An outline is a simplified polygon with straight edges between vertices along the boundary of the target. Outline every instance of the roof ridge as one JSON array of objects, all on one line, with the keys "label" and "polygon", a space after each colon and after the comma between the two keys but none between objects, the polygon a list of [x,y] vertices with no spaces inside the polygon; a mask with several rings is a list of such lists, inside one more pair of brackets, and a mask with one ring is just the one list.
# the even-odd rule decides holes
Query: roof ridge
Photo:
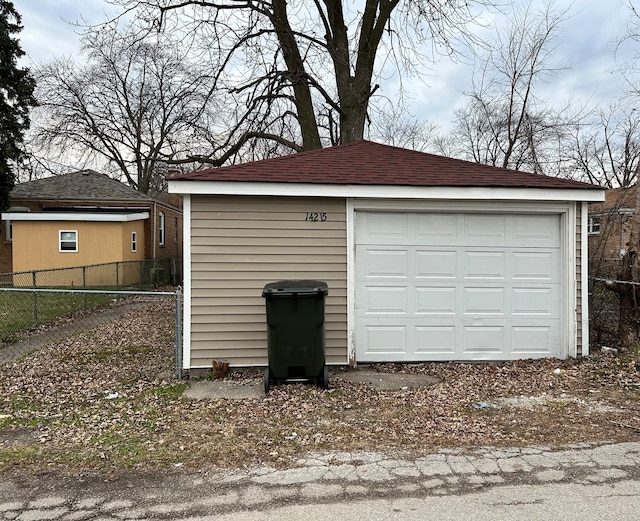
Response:
[{"label": "roof ridge", "polygon": [[10,193],[10,198],[15,199],[69,200],[124,200],[151,201],[155,199],[108,175],[91,169],[86,169],[62,174],[54,175],[17,184]]}]

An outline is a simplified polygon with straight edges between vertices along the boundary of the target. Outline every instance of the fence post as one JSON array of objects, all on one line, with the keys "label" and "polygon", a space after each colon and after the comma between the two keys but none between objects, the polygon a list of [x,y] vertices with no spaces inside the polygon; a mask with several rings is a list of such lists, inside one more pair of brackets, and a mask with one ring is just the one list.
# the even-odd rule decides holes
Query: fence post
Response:
[{"label": "fence post", "polygon": [[119,290],[119,266],[120,262],[116,262],[116,290]]},{"label": "fence post", "polygon": [[178,287],[176,291],[176,338],[175,342],[176,360],[176,376],[178,380],[182,380],[182,353],[183,349],[182,332],[182,305],[181,307],[182,294],[181,289]]},{"label": "fence post", "polygon": [[[34,322],[34,326],[37,326],[39,322],[38,313],[37,291],[33,291],[33,304]],[[37,273],[34,269],[32,272],[32,285],[34,289],[37,289]]]},{"label": "fence post", "polygon": [[[86,266],[83,266],[82,269],[83,286],[83,290],[87,290],[86,279]],[[85,292],[83,295],[84,311],[87,311],[87,295]]]}]

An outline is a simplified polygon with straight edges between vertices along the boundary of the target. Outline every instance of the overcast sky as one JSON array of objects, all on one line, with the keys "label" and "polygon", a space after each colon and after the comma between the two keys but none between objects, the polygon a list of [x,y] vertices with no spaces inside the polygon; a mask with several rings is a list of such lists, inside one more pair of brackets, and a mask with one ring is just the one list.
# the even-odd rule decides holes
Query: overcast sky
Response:
[{"label": "overcast sky", "polygon": [[[623,60],[628,59],[632,50],[628,45],[620,57],[615,58],[616,42],[624,33],[627,23],[630,18],[626,0],[555,0],[556,7],[571,6],[571,17],[562,24],[562,37],[558,40],[557,53],[558,63],[571,63],[574,68],[557,76],[541,93],[550,101],[572,99],[575,103],[606,104],[614,100],[625,89],[618,72]],[[27,64],[45,62],[58,55],[72,56],[77,54],[79,49],[79,29],[70,24],[74,22],[98,23],[118,12],[104,0],[13,0],[14,5],[22,16],[24,29],[21,34],[22,47],[28,56]],[[440,62],[431,70],[425,70],[425,82],[412,82],[410,106],[412,114],[419,118],[446,126],[451,117],[453,109],[461,103],[461,91],[468,86],[471,72],[468,65],[450,63],[445,60]],[[542,0],[531,0],[534,7],[545,5]],[[388,88],[386,94],[392,96],[392,89]],[[631,0],[637,4],[640,0]]]}]

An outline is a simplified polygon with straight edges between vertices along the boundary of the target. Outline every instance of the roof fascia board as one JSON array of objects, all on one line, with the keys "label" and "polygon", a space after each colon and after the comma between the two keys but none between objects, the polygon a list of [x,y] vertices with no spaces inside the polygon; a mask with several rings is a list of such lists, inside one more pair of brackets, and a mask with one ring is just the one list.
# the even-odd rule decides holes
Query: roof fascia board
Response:
[{"label": "roof fascia board", "polygon": [[141,198],[124,198],[88,197],[80,197],[76,198],[70,197],[53,197],[15,196],[10,196],[11,204],[34,203],[44,203],[71,204],[75,205],[86,204],[106,206],[112,205],[127,206],[131,205],[148,206],[155,201],[151,197]]},{"label": "roof fascia board", "polygon": [[582,201],[597,202],[604,201],[605,189],[523,188],[491,187],[445,187],[439,186],[429,187],[386,185],[333,185],[329,184],[230,182],[213,181],[169,180],[169,193],[199,195],[289,196],[310,197],[333,197],[410,199],[515,200]]},{"label": "roof fascia board", "polygon": [[32,202],[39,203],[53,201],[57,203],[74,204],[78,205],[79,202],[88,203],[94,203],[101,206],[116,204],[120,206],[139,207],[148,207],[153,203],[171,210],[181,213],[182,211],[180,208],[162,200],[149,197],[137,199],[110,199],[94,197],[92,198],[56,198],[50,197],[40,198],[28,196],[30,197],[18,197],[12,198],[12,202]]},{"label": "roof fascia board", "polygon": [[1,214],[1,220],[8,221],[31,221],[35,222],[50,221],[74,221],[97,222],[128,222],[141,220],[145,220],[149,218],[149,212],[141,212],[122,214],[77,213],[65,212],[55,212],[51,213],[37,212],[5,212]]}]

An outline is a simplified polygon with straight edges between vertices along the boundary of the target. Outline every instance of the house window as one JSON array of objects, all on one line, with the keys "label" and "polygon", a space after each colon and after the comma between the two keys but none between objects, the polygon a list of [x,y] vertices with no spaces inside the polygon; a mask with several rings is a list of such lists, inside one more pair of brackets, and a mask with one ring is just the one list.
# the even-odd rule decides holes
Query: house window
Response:
[{"label": "house window", "polygon": [[165,214],[162,212],[159,213],[159,217],[158,232],[159,232],[158,241],[159,246],[164,246],[165,244]]},{"label": "house window", "polygon": [[133,252],[137,252],[137,234],[134,230],[132,233],[131,231],[131,251]]},{"label": "house window", "polygon": [[78,252],[78,234],[77,230],[59,230],[59,252]]},{"label": "house window", "polygon": [[588,234],[599,234],[600,232],[600,217],[589,217],[588,222]]},{"label": "house window", "polygon": [[174,217],[174,243],[178,243],[179,239],[178,226],[178,218],[176,217]]}]

